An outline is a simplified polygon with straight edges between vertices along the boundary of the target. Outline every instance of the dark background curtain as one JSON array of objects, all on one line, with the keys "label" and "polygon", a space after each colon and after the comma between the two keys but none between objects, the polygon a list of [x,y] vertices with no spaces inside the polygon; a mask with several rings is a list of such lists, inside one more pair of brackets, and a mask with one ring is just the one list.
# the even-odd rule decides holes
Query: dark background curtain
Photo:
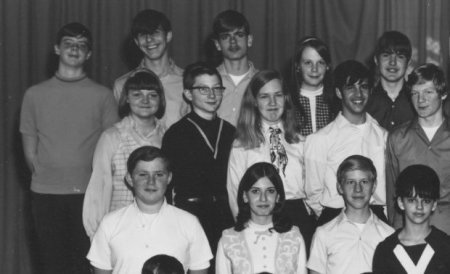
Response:
[{"label": "dark background curtain", "polygon": [[449,45],[450,6],[447,0],[366,0],[146,0],[1,0],[0,5],[0,207],[0,272],[6,274],[33,274],[33,237],[30,214],[29,191],[30,175],[24,162],[18,126],[20,108],[23,95],[27,87],[44,80],[54,73],[55,59],[52,51],[56,32],[64,24],[77,20],[91,28],[94,39],[93,55],[88,66],[89,75],[98,82],[111,87],[114,79],[134,66],[140,57],[129,38],[130,23],[135,14],[141,10],[151,8],[164,12],[172,22],[174,39],[171,45],[171,53],[177,64],[182,67],[197,60],[212,60],[216,57],[209,39],[213,19],[218,12],[230,8],[243,12],[250,22],[254,43],[250,51],[250,58],[257,68],[272,68],[284,70],[294,52],[295,42],[305,35],[316,35],[326,41],[331,49],[334,66],[340,62],[351,58],[368,63],[377,38],[386,30],[400,30],[410,37],[413,47],[413,65],[425,62],[436,62],[447,70]]}]

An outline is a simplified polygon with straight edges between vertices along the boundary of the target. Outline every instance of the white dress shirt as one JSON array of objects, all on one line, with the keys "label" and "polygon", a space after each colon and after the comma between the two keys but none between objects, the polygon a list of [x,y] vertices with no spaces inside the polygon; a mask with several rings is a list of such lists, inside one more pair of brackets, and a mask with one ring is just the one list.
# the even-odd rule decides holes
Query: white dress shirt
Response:
[{"label": "white dress shirt", "polygon": [[141,212],[135,203],[107,214],[102,221],[93,239],[90,250],[87,256],[93,266],[99,269],[112,270],[112,274],[140,274],[145,261],[155,255],[164,254],[174,257],[180,261],[186,270],[199,270],[208,268],[212,254],[205,234],[197,218],[191,214],[168,204],[164,202],[159,212],[149,216]]},{"label": "white dress shirt", "polygon": [[361,231],[357,225],[349,220],[343,209],[341,213],[335,218],[329,222],[317,228],[312,241],[310,256],[307,265],[308,268],[317,272],[325,274],[359,274],[367,272],[372,272],[372,261],[375,250],[378,244],[395,231],[395,230],[379,219],[372,212],[364,227]]},{"label": "white dress shirt", "polygon": [[307,198],[306,202],[319,217],[324,206],[334,208],[344,208],[344,202],[337,190],[337,179],[336,174],[339,166],[345,158],[357,154],[370,158],[373,162],[377,172],[377,186],[375,192],[372,197],[371,204],[382,205],[386,205],[385,166],[385,151],[387,135],[387,131],[380,126],[377,121],[368,114],[366,114],[366,122],[361,125],[357,125],[351,124],[340,112],[336,119],[325,127],[307,137],[305,144],[305,171],[306,175],[305,190]]},{"label": "white dress shirt", "polygon": [[[267,141],[261,144],[259,147],[251,149],[246,149],[240,146],[236,140],[231,151],[228,165],[227,184],[227,188],[230,206],[234,218],[236,218],[238,212],[237,197],[237,193],[240,181],[247,169],[252,165],[258,162],[266,162],[271,163],[270,156],[270,143]],[[280,140],[286,151],[288,162],[286,166],[285,175],[280,171],[280,175],[283,181],[283,184],[287,200],[305,198],[304,186],[303,155],[304,142],[295,143],[291,144],[287,143],[284,137],[284,133],[281,123],[277,126],[283,131],[280,136]],[[269,140],[270,133],[268,124],[263,123],[262,130],[265,140]]]}]

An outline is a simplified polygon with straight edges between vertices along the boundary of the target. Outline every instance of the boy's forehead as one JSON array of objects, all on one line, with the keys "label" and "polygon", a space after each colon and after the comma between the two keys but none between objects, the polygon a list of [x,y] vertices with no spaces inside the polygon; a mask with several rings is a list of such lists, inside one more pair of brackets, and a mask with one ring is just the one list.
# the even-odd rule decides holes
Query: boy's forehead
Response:
[{"label": "boy's forehead", "polygon": [[69,41],[80,42],[84,42],[89,43],[88,38],[85,37],[81,35],[77,35],[79,36],[63,36],[61,39],[61,41]]},{"label": "boy's forehead", "polygon": [[153,160],[147,161],[143,160],[139,160],[136,164],[135,170],[139,169],[146,170],[167,170],[167,164],[165,160],[161,158],[157,157],[159,158],[154,158]]},{"label": "boy's forehead", "polygon": [[350,169],[346,171],[345,171],[343,176],[344,180],[355,179],[371,179],[373,175],[371,171],[363,169]]},{"label": "boy's forehead", "polygon": [[237,27],[233,29],[224,31],[219,34],[233,34],[238,32],[242,32],[246,33],[245,29],[242,25],[242,27]]}]

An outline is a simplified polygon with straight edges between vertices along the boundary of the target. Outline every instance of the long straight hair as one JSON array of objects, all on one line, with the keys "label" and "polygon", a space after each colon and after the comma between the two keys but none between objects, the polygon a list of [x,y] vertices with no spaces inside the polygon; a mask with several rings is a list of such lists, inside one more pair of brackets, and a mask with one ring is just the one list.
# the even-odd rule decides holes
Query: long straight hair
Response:
[{"label": "long straight hair", "polygon": [[[269,82],[276,79],[283,83],[280,73],[274,70],[263,70],[254,75],[246,89],[243,98],[237,124],[236,139],[238,141],[238,145],[247,149],[250,149],[258,147],[266,141],[262,132],[261,115],[257,106],[257,97],[261,89]],[[284,110],[281,118],[284,129],[284,136],[287,142],[291,144],[299,142],[300,127],[295,122],[295,114],[292,105],[292,101],[288,91],[283,86],[283,92],[285,99]]]}]

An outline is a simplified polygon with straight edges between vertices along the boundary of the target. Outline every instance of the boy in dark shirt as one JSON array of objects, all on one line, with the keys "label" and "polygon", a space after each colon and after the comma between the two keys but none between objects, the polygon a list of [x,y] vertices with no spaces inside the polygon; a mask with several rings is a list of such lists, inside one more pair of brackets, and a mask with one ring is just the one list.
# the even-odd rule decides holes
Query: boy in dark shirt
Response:
[{"label": "boy in dark shirt", "polygon": [[435,171],[429,167],[424,165],[411,165],[402,171],[399,176],[397,181],[396,198],[398,207],[404,212],[404,227],[398,230],[378,245],[375,252],[373,264],[373,271],[375,274],[430,273],[428,274],[450,273],[450,260],[448,260],[448,254],[450,254],[450,237],[440,230],[431,225],[431,216],[437,207],[437,201],[440,195],[439,179]]}]

